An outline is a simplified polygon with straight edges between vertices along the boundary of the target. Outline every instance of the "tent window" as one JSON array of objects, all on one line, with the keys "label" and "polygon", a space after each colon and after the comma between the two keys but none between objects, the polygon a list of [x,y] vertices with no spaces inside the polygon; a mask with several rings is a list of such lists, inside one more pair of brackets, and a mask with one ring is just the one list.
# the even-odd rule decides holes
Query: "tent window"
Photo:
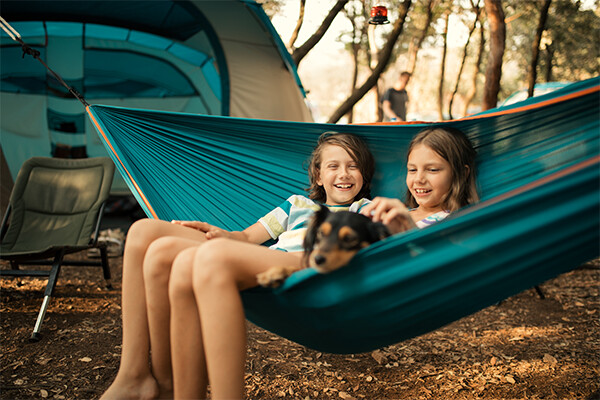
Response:
[{"label": "tent window", "polygon": [[85,25],[81,23],[65,22],[59,23],[47,23],[47,32],[49,36],[72,37],[81,37],[83,33],[83,25]]},{"label": "tent window", "polygon": [[[0,66],[1,80],[0,84],[3,92],[34,94],[46,93],[46,71],[37,60],[31,57],[22,58],[22,50],[20,46],[1,47],[0,58]],[[45,60],[45,48],[37,47],[33,47],[41,53],[40,57]]]},{"label": "tent window", "polygon": [[128,40],[133,43],[139,44],[146,47],[158,49],[163,50],[167,49],[173,42],[172,40],[148,33],[135,31],[131,31]]},{"label": "tent window", "polygon": [[144,55],[124,51],[102,50],[86,50],[85,54],[84,75],[84,90],[86,98],[131,97],[156,97],[189,96],[196,94],[194,88],[186,77],[170,64],[162,60]]},{"label": "tent window", "polygon": [[[198,94],[198,90],[186,74],[193,70],[202,71],[205,80],[217,99],[221,99],[221,80],[212,55],[157,35],[111,26],[65,22],[20,22],[13,24],[25,41],[42,52],[41,59],[47,60],[45,49],[47,36],[52,41],[52,36],[67,37],[84,37],[83,61],[84,65],[83,88],[82,94],[88,99],[134,97],[159,97],[194,96]],[[1,79],[2,91],[6,92],[53,95],[48,91],[46,72],[39,62],[30,57],[22,58],[21,48],[13,45],[11,40],[2,31],[1,66]],[[88,39],[94,41],[93,45],[87,44]]]},{"label": "tent window", "polygon": [[86,24],[86,37],[98,38],[102,39],[111,40],[123,41],[127,40],[129,34],[129,30],[122,28],[102,25],[92,24]]}]

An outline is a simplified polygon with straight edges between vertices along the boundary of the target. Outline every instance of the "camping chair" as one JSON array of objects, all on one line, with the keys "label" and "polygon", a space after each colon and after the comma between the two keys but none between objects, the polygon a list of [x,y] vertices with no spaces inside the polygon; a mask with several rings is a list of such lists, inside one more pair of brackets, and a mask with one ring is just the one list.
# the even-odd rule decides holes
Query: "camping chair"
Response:
[{"label": "camping chair", "polygon": [[[9,205],[2,222],[0,233],[0,259],[10,260],[11,270],[0,270],[0,275],[17,276],[47,276],[48,280],[43,300],[31,338],[34,342],[39,340],[42,322],[46,311],[62,265],[90,265],[102,267],[107,285],[110,289],[110,273],[105,243],[99,243],[97,239],[105,201],[109,194],[114,172],[114,164],[109,158],[65,159],[35,157],[26,161],[19,172],[11,195]],[[88,261],[64,260],[65,255],[90,248],[100,248],[100,261]],[[51,270],[19,270],[19,264],[32,265],[52,265]]]}]

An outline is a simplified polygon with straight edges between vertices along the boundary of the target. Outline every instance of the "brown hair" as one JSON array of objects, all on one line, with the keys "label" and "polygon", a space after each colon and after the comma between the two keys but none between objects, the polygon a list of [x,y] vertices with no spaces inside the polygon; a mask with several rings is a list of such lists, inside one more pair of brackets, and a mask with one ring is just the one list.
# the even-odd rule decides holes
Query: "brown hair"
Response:
[{"label": "brown hair", "polygon": [[310,186],[307,190],[310,198],[316,201],[324,203],[328,197],[323,187],[317,184],[320,176],[321,161],[323,149],[327,145],[336,145],[346,150],[351,157],[357,164],[363,179],[363,186],[357,195],[354,200],[371,197],[370,189],[375,167],[374,158],[364,141],[354,134],[334,132],[330,131],[322,134],[319,138],[317,145],[313,151],[309,160],[308,171]]},{"label": "brown hair", "polygon": [[[453,212],[465,206],[479,201],[476,177],[476,152],[471,142],[462,131],[451,127],[435,127],[422,130],[413,138],[409,146],[407,155],[409,155],[416,145],[422,144],[428,146],[450,164],[452,172],[452,181],[449,191],[443,201],[442,205],[445,210]],[[408,208],[419,207],[411,193],[407,190],[406,201]]]}]

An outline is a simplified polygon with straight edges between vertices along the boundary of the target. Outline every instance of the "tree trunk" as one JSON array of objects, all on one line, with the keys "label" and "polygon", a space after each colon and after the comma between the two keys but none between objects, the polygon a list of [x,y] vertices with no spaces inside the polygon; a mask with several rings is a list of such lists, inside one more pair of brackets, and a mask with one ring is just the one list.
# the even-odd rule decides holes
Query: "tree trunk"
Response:
[{"label": "tree trunk", "polygon": [[313,35],[303,44],[299,47],[294,50],[291,56],[297,66],[300,62],[306,55],[320,40],[326,32],[337,15],[344,7],[348,0],[338,0],[332,9],[331,9],[321,25]]},{"label": "tree trunk", "polygon": [[305,6],[306,0],[300,0],[300,7],[299,16],[297,21],[296,26],[289,40],[287,47],[292,52],[294,48],[294,44],[297,39],[300,30],[303,23],[305,12]]},{"label": "tree trunk", "polygon": [[478,2],[480,0],[477,0],[477,4],[473,3],[472,4],[475,14],[475,19],[471,28],[466,42],[464,48],[463,55],[460,67],[458,73],[455,86],[449,101],[448,109],[449,119],[453,119],[452,108],[453,102],[458,90],[462,74],[466,61],[468,53],[468,49],[470,42],[472,36],[477,26],[477,22],[479,21],[479,14],[480,10]]},{"label": "tree trunk", "polygon": [[439,119],[440,121],[444,120],[443,111],[443,86],[445,75],[445,66],[447,51],[447,35],[448,31],[449,17],[451,13],[450,8],[449,8],[444,12],[442,17],[444,21],[444,30],[442,34],[443,40],[443,44],[441,64],[440,78],[438,90],[438,107]]},{"label": "tree trunk", "polygon": [[[367,35],[369,44],[369,55],[370,53],[369,67],[372,72],[376,67],[378,63],[379,59],[380,52],[377,46],[374,34],[376,25],[369,24],[367,31]],[[380,83],[379,78],[376,83],[371,90],[372,90],[375,98],[375,109],[376,121],[379,122],[383,120],[383,111],[381,107],[381,100]]]},{"label": "tree trunk", "polygon": [[532,48],[532,58],[528,73],[528,98],[533,97],[534,95],[534,90],[537,74],[537,66],[539,55],[539,48],[541,41],[543,32],[545,28],[548,12],[552,0],[545,0],[545,2],[540,13],[536,34]]},{"label": "tree trunk", "polygon": [[420,49],[424,40],[427,36],[427,33],[432,21],[433,17],[433,9],[435,4],[435,0],[429,0],[428,4],[426,5],[427,11],[425,24],[418,37],[414,38],[413,39],[410,44],[408,53],[408,62],[407,66],[406,71],[412,74],[414,71],[416,64],[418,52]]},{"label": "tree trunk", "polygon": [[[351,84],[351,93],[355,88],[357,83],[358,77],[359,54],[360,50],[360,41],[362,32],[359,32],[355,22],[356,12],[351,15],[347,14],[347,16],[352,26],[352,40],[351,45],[353,64],[353,68]],[[353,108],[351,108],[347,114],[348,123],[353,123]]]},{"label": "tree trunk", "polygon": [[374,69],[363,85],[353,91],[353,93],[346,99],[330,117],[328,123],[335,123],[353,107],[377,82],[380,76],[387,66],[391,57],[392,51],[395,44],[402,31],[404,22],[409,9],[411,5],[412,0],[404,0],[400,7],[398,19],[394,24],[393,30],[390,34],[386,43],[380,53],[380,57],[379,61]]},{"label": "tree trunk", "polygon": [[[353,69],[351,87],[353,92],[355,88],[357,83],[358,77],[358,64],[359,62],[358,57],[358,53],[359,45],[355,43],[352,44],[353,54],[353,63],[354,61]],[[347,115],[348,123],[352,123],[353,121],[353,107],[348,111]]]},{"label": "tree trunk", "polygon": [[505,48],[506,27],[504,21],[504,13],[502,7],[501,0],[485,0],[485,8],[490,27],[490,52],[488,60],[482,106],[483,110],[487,110],[496,107],[500,86],[500,82],[502,71],[502,60]]},{"label": "tree trunk", "polygon": [[480,41],[478,53],[477,60],[475,64],[475,70],[473,74],[472,83],[471,88],[465,97],[465,102],[463,112],[463,116],[468,115],[468,108],[475,96],[477,92],[477,82],[478,76],[480,72],[481,64],[485,47],[485,37],[483,25],[480,20]]},{"label": "tree trunk", "polygon": [[547,45],[546,48],[545,59],[546,57],[546,65],[545,82],[551,82],[552,80],[552,63],[554,51],[554,47],[551,45]]},{"label": "tree trunk", "polygon": [[382,95],[383,89],[381,88],[382,84],[381,84],[380,80],[378,80],[372,90],[374,91],[375,98],[376,114],[376,121],[379,122],[383,121],[384,113],[383,114],[382,103]]}]

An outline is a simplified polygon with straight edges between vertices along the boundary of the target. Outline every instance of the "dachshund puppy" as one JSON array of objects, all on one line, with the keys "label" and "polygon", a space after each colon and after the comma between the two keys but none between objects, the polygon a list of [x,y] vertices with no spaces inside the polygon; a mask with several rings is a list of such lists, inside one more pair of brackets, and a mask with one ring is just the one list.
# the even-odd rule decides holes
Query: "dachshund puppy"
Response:
[{"label": "dachshund puppy", "polygon": [[[385,225],[373,222],[367,217],[361,214],[347,211],[332,212],[326,207],[322,206],[313,216],[309,225],[304,241],[304,254],[302,267],[311,267],[320,273],[328,273],[346,265],[357,252],[373,243],[391,235]],[[277,287],[289,276],[300,268],[294,267],[274,267],[257,275],[258,282],[261,286],[270,287]]]}]

